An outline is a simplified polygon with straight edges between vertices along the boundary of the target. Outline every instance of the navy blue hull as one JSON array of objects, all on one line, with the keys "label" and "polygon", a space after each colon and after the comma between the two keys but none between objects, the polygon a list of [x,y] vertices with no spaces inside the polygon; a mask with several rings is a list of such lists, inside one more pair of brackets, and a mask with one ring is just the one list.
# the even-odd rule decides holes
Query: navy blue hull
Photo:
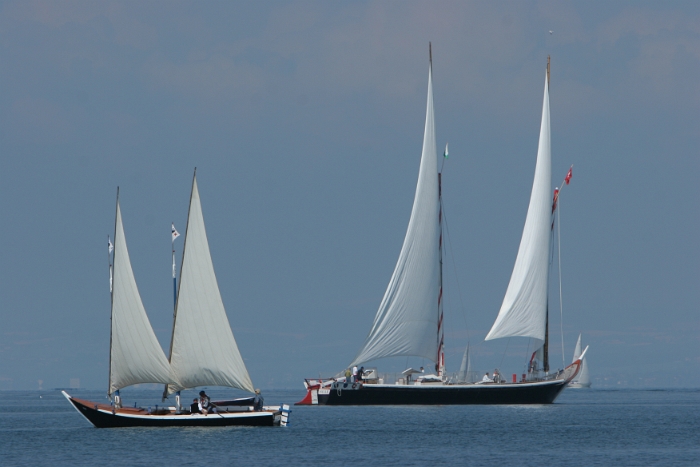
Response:
[{"label": "navy blue hull", "polygon": [[121,409],[115,412],[111,412],[111,407],[103,404],[95,404],[88,401],[81,400],[70,397],[69,400],[76,409],[91,423],[98,428],[139,427],[199,427],[206,426],[211,427],[234,426],[267,426],[280,425],[273,412],[254,412],[211,414],[206,416],[200,415],[151,415],[143,409]]},{"label": "navy blue hull", "polygon": [[327,394],[318,393],[318,405],[454,405],[487,404],[551,404],[566,386],[567,380],[560,380],[546,383],[496,384],[474,385],[418,386],[384,385],[358,385],[357,389],[352,389],[351,385],[344,389],[342,383],[335,383]]}]

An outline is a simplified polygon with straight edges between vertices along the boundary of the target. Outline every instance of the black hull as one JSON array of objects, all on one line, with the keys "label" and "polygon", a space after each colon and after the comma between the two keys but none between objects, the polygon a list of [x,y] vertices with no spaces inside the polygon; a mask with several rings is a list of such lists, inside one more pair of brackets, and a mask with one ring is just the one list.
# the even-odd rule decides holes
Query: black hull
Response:
[{"label": "black hull", "polygon": [[537,383],[466,385],[427,386],[377,385],[363,385],[355,389],[350,388],[343,389],[342,384],[337,384],[325,394],[318,394],[318,405],[465,405],[480,404],[485,405],[503,404],[507,405],[528,404],[552,404],[566,386],[567,381],[563,380],[549,382]]},{"label": "black hull", "polygon": [[587,347],[580,358],[547,380],[513,383],[441,384],[432,385],[428,384],[351,384],[334,380],[304,380],[308,395],[294,405],[498,405],[551,404],[576,376],[580,370],[581,360],[587,351]]},{"label": "black hull", "polygon": [[112,412],[110,407],[73,398],[64,393],[73,406],[91,423],[98,428],[145,427],[212,427],[235,426],[270,426],[279,425],[279,415],[272,412],[248,412],[211,414],[204,416],[200,414],[190,415],[149,415],[147,411],[130,409]]}]

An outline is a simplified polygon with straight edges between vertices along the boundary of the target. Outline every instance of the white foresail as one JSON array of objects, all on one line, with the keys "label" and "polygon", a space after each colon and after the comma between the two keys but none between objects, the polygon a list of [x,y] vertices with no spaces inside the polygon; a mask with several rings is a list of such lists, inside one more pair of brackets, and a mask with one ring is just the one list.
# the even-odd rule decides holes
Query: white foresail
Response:
[{"label": "white foresail", "polygon": [[233,387],[253,392],[254,388],[233,336],[219,290],[210,253],[197,185],[196,176],[193,181],[178,295],[171,347],[170,362],[177,384],[168,385],[168,394],[182,389],[208,385]]},{"label": "white foresail", "polygon": [[119,204],[117,201],[114,247],[113,289],[112,298],[110,368],[109,395],[124,387],[141,383],[169,383],[173,381],[167,359],[154,333],[142,302],[134,277],[125,238]]},{"label": "white foresail", "polygon": [[516,336],[528,337],[544,341],[546,323],[548,276],[548,262],[550,239],[551,197],[551,170],[550,123],[548,81],[546,77],[545,83],[540,136],[535,173],[529,206],[521,241],[511,278],[500,310],[496,320],[485,340]]},{"label": "white foresail", "polygon": [[429,68],[427,107],[422,154],[416,191],[412,211],[405,238],[396,266],[374,320],[373,325],[360,351],[351,365],[358,364],[385,357],[400,356],[416,356],[435,361],[437,354],[438,301],[439,289],[439,230],[438,217],[439,207],[438,194],[437,155],[433,111],[432,72]]},{"label": "white foresail", "polygon": [[587,360],[585,356],[583,357],[580,373],[576,379],[578,383],[585,386],[590,385],[591,381],[587,364]]}]

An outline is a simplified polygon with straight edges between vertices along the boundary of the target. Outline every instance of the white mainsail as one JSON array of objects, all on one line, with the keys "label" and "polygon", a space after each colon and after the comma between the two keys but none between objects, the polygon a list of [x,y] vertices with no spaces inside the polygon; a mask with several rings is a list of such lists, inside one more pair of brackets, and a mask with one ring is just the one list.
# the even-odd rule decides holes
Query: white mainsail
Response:
[{"label": "white mainsail", "polygon": [[485,340],[516,336],[523,336],[544,341],[546,324],[550,234],[551,204],[551,152],[548,77],[545,82],[541,126],[535,174],[528,211],[518,252],[511,278],[497,318]]},{"label": "white mainsail", "polygon": [[350,366],[386,357],[401,356],[418,356],[436,362],[438,344],[437,340],[439,280],[439,232],[438,215],[439,211],[437,161],[433,107],[432,70],[429,67],[427,106],[422,154],[413,207],[404,242],[394,271],[376,315],[371,329],[361,349]]},{"label": "white mainsail", "polygon": [[175,317],[171,346],[170,364],[177,383],[168,386],[167,393],[171,394],[182,389],[208,385],[215,386],[227,386],[253,392],[254,388],[239,351],[226,314],[218,286],[208,244],[195,174],[193,182]]},{"label": "white mainsail", "polygon": [[169,383],[174,382],[167,359],[154,333],[142,302],[135,280],[126,243],[119,203],[117,200],[114,247],[113,285],[112,296],[109,395],[126,386],[142,383]]}]

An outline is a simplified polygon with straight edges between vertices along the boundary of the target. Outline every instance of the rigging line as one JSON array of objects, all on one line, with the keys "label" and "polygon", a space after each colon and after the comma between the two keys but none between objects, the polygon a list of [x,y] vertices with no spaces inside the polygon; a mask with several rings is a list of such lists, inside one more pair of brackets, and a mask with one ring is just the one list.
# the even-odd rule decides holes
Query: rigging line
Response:
[{"label": "rigging line", "polygon": [[444,206],[444,200],[443,203],[443,218],[447,240],[446,242],[449,246],[449,251],[456,282],[457,284],[458,294],[460,302],[460,308],[462,311],[462,316],[464,320],[465,327],[467,331],[467,336],[469,342],[470,339],[470,334],[467,320],[465,310],[463,298],[462,299],[461,287],[456,268],[456,262],[454,258],[454,252],[451,243],[451,236],[449,232],[449,227],[446,214],[446,210]]},{"label": "rigging line", "polygon": [[532,340],[532,338],[528,338],[528,343],[526,349],[526,361],[528,362],[526,365],[526,370],[529,366],[529,361],[530,351],[529,351]]},{"label": "rigging line", "polygon": [[511,339],[509,336],[506,347],[502,356],[501,360],[499,364],[499,368],[502,368],[502,364],[505,356],[507,352],[507,350]]},{"label": "rigging line", "polygon": [[559,288],[560,314],[560,322],[561,336],[563,368],[566,368],[565,353],[564,341],[563,324],[563,298],[562,291],[561,256],[560,233],[560,215],[561,205],[559,205],[559,212],[557,215],[557,242],[558,248]]},{"label": "rigging line", "polygon": [[[545,339],[545,343],[548,343],[549,329],[549,299],[550,285],[551,269],[553,265],[554,249],[554,226],[556,214],[556,210],[553,210],[551,216],[550,239],[549,243],[550,249],[550,257],[548,266],[547,283],[547,303],[546,318]],[[546,367],[549,367],[549,345],[546,345],[545,358],[547,362]]]}]

